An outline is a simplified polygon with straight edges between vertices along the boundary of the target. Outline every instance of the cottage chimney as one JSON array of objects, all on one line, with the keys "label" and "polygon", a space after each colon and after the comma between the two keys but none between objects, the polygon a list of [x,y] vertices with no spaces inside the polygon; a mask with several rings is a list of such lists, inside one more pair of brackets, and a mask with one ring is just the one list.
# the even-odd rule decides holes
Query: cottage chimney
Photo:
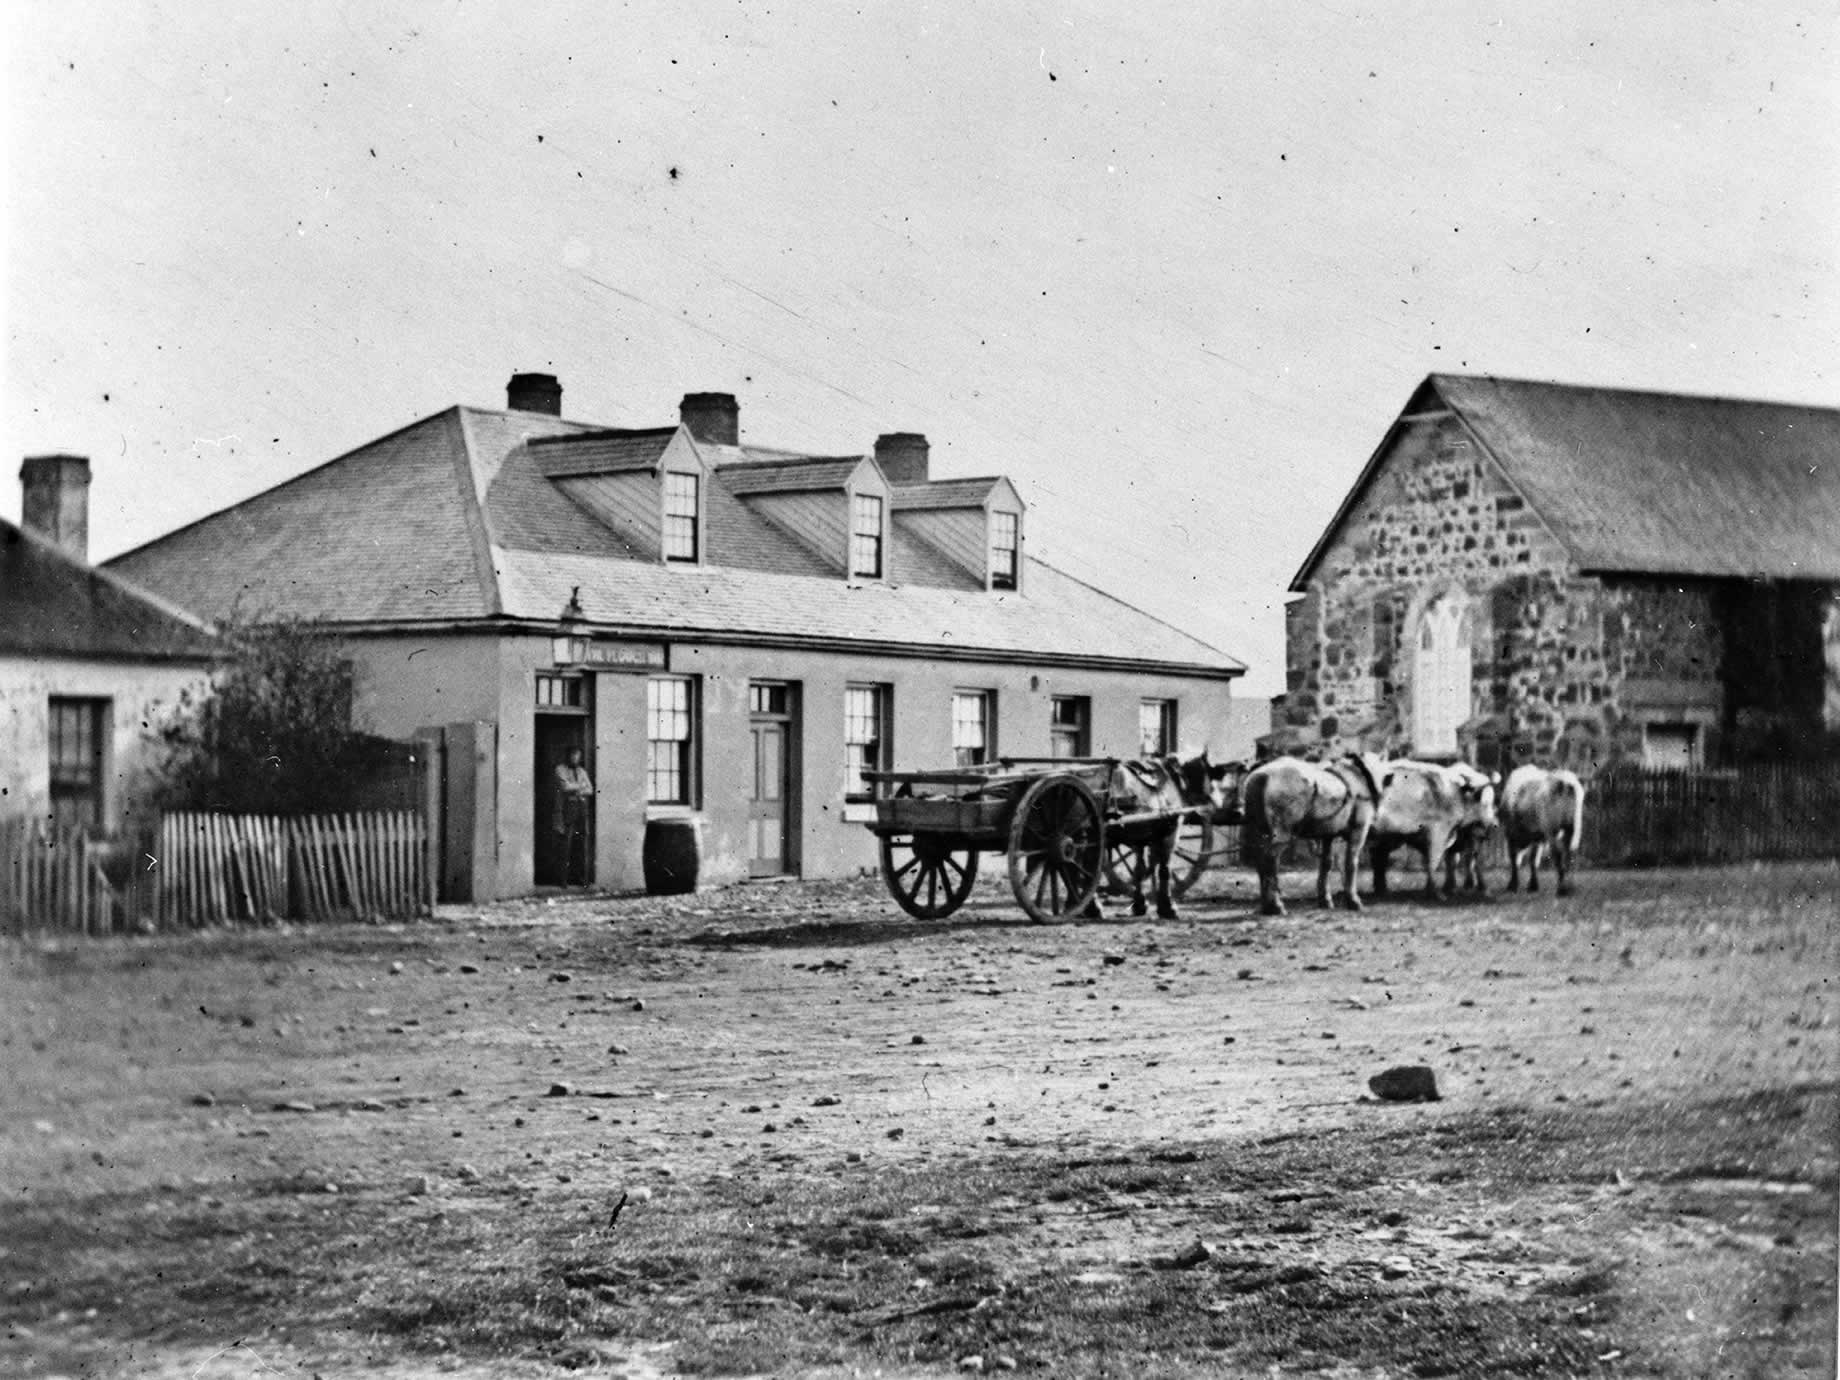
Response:
[{"label": "cottage chimney", "polygon": [[894,484],[916,484],[929,482],[929,444],[925,435],[916,433],[893,433],[879,436],[875,444],[875,458],[889,481]]},{"label": "cottage chimney", "polygon": [[694,393],[684,395],[680,404],[680,421],[697,440],[713,444],[732,446],[739,445],[738,402],[731,393]]},{"label": "cottage chimney", "polygon": [[560,416],[562,389],[556,376],[542,373],[519,373],[512,375],[507,387],[507,410]]},{"label": "cottage chimney", "polygon": [[86,457],[64,454],[25,457],[20,474],[23,493],[22,515],[23,527],[50,541],[80,561],[87,562],[88,494],[92,475]]}]

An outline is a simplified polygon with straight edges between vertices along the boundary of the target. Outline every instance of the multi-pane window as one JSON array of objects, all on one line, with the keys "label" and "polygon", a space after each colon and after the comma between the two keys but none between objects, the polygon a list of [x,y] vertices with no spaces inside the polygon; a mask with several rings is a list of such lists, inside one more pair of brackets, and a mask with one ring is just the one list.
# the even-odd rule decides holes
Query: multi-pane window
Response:
[{"label": "multi-pane window", "polygon": [[699,475],[667,470],[664,475],[664,507],[662,549],[665,560],[692,562],[698,561]]},{"label": "multi-pane window", "polygon": [[1413,661],[1412,717],[1414,750],[1421,754],[1452,754],[1458,750],[1457,730],[1470,716],[1472,667],[1469,622],[1465,601],[1455,593],[1441,597],[1424,611],[1419,626]]},{"label": "multi-pane window", "polygon": [[583,693],[584,681],[581,676],[564,676],[539,673],[536,677],[535,701],[538,708],[555,709],[571,709],[584,707]]},{"label": "multi-pane window", "polygon": [[51,804],[54,824],[59,828],[79,827],[98,832],[103,824],[102,799],[104,756],[104,725],[108,720],[109,700],[53,697],[49,700],[48,735]]},{"label": "multi-pane window", "polygon": [[1019,516],[1012,512],[997,511],[991,514],[991,586],[995,589],[1013,590],[1018,587],[1019,541]]},{"label": "multi-pane window", "polygon": [[883,572],[883,501],[879,496],[859,494],[853,497],[850,568],[851,575],[869,578],[880,578]]},{"label": "multi-pane window", "polygon": [[992,712],[992,693],[987,691],[960,691],[954,693],[952,704],[952,736],[955,764],[960,767],[972,766],[991,761],[994,755],[994,716]]},{"label": "multi-pane window", "polygon": [[779,716],[790,714],[790,688],[787,684],[778,682],[751,682],[749,688],[750,714]]},{"label": "multi-pane window", "polygon": [[687,677],[660,677],[649,680],[647,690],[647,800],[659,804],[693,804],[694,773],[694,686]]},{"label": "multi-pane window", "polygon": [[1175,753],[1177,740],[1176,701],[1167,699],[1148,699],[1139,702],[1139,726],[1140,754],[1145,757],[1162,757]]},{"label": "multi-pane window", "polygon": [[1050,731],[1050,755],[1056,758],[1083,757],[1090,754],[1090,701],[1087,697],[1057,696],[1052,699]]},{"label": "multi-pane window", "polygon": [[888,770],[890,758],[890,687],[883,685],[848,685],[845,691],[846,798],[867,799],[873,796],[873,786],[864,773]]}]

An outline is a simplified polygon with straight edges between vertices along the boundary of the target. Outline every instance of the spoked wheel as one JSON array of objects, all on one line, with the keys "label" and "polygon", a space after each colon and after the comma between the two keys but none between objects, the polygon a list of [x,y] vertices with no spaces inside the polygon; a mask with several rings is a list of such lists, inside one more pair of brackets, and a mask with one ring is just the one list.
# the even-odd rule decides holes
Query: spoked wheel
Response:
[{"label": "spoked wheel", "polygon": [[891,896],[906,913],[923,920],[942,919],[954,913],[965,901],[976,880],[979,855],[977,849],[956,845],[946,836],[925,832],[908,835],[883,835],[881,839],[881,871]]},{"label": "spoked wheel", "polygon": [[1203,815],[1186,815],[1180,824],[1170,864],[1171,895],[1179,897],[1188,891],[1206,871],[1210,864],[1216,836],[1213,823]]},{"label": "spoked wheel", "polygon": [[[1208,868],[1214,846],[1215,832],[1212,823],[1198,814],[1183,815],[1178,829],[1170,863],[1170,886],[1172,898],[1182,896]],[[1132,894],[1138,883],[1149,884],[1149,852],[1124,841],[1121,830],[1108,832],[1104,873],[1107,894]]]},{"label": "spoked wheel", "polygon": [[1047,776],[1031,785],[1014,807],[1007,860],[1012,888],[1020,905],[1033,920],[1044,923],[1084,911],[1097,890],[1104,864],[1104,822],[1095,794],[1077,777]]}]

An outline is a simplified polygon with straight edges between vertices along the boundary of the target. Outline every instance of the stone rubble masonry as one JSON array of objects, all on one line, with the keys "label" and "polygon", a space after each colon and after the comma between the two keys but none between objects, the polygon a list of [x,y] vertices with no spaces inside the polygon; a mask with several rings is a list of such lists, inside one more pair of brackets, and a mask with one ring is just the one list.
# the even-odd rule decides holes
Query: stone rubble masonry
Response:
[{"label": "stone rubble masonry", "polygon": [[[1641,755],[1644,721],[1695,721],[1716,734],[1722,706],[1720,604],[1716,582],[1653,576],[1601,576],[1579,573],[1569,554],[1452,416],[1405,423],[1368,489],[1344,520],[1303,594],[1287,608],[1287,685],[1272,726],[1319,735],[1325,753],[1364,748],[1390,755],[1410,751],[1413,643],[1421,614],[1434,599],[1456,589],[1467,597],[1473,672],[1469,736],[1494,735],[1501,742],[1503,763],[1530,758],[1586,771]],[[1828,724],[1840,723],[1840,596],[1830,592],[1826,628]]]}]

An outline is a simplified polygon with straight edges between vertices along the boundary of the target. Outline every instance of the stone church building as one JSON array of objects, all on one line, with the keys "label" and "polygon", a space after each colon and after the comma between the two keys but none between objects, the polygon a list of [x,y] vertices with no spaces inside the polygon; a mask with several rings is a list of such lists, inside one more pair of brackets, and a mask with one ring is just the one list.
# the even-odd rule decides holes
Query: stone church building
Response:
[{"label": "stone church building", "polygon": [[1354,747],[1471,761],[1500,770],[1527,759],[1589,771],[1615,763],[1703,766],[1825,751],[1840,733],[1840,410],[1453,375],[1431,375],[1416,389],[1292,582],[1287,617],[1287,692],[1275,699],[1270,749],[1326,753]]}]

